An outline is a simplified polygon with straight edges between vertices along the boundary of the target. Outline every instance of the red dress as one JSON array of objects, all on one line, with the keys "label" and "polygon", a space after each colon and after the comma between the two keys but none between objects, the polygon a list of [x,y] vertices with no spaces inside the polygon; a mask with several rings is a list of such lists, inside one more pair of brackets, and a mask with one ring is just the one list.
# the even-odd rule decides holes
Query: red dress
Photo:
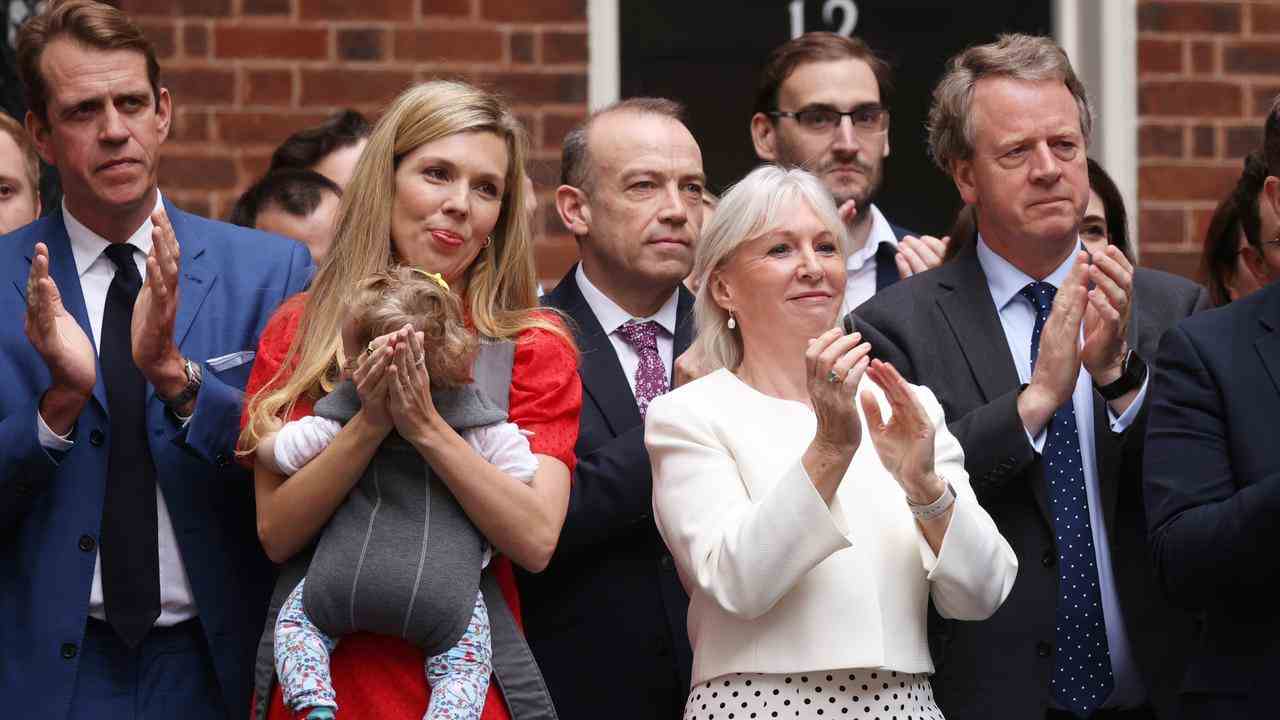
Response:
[{"label": "red dress", "polygon": [[[509,400],[509,420],[534,434],[529,439],[532,452],[558,458],[573,470],[582,393],[575,354],[564,340],[545,330],[533,329],[522,334],[516,347]],[[331,673],[343,720],[419,720],[426,710],[429,694],[424,675],[424,651],[399,638],[363,633],[343,637],[331,659]],[[277,311],[264,330],[245,394],[252,396],[272,377],[283,361],[306,302],[304,293],[288,300]],[[492,564],[503,593],[519,625],[521,614],[512,566],[507,557],[495,555]],[[495,682],[491,682],[481,720],[509,720],[510,716]],[[268,720],[288,720],[299,717],[284,707],[279,686],[275,687]],[[290,419],[312,414],[314,402],[305,397],[298,400]]]}]

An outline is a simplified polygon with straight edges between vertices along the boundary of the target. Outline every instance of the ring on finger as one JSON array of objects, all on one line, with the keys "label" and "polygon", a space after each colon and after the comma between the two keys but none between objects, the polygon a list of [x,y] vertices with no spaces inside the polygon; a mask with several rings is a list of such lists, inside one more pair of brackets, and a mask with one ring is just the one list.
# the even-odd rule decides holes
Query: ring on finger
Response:
[{"label": "ring on finger", "polygon": [[420,355],[416,358],[415,365],[425,367],[425,355]]},{"label": "ring on finger", "polygon": [[826,379],[829,383],[836,384],[843,382],[843,378],[833,369],[827,375]]}]

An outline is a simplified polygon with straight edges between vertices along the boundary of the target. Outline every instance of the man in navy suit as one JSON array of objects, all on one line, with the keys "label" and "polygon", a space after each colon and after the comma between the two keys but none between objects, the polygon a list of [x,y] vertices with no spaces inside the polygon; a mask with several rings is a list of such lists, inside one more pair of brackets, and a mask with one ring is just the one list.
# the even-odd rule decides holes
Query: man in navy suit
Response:
[{"label": "man in navy suit", "polygon": [[43,718],[240,717],[248,706],[251,665],[274,573],[257,542],[250,477],[232,462],[245,384],[259,331],[279,302],[303,287],[311,270],[305,248],[285,240],[188,215],[162,200],[157,187],[158,153],[173,116],[171,96],[161,85],[154,50],[137,27],[116,9],[87,0],[56,3],[23,27],[17,52],[30,110],[26,121],[41,156],[61,173],[65,194],[60,211],[0,239],[0,267],[10,288],[0,294],[0,667],[0,695],[10,716]]},{"label": "man in navy suit", "polygon": [[947,239],[919,236],[888,221],[873,202],[884,181],[884,162],[891,152],[888,139],[891,68],[864,41],[827,32],[808,32],[773,49],[761,73],[750,128],[756,154],[761,160],[808,169],[823,180],[847,224],[850,238],[845,299],[842,314],[863,303],[881,289],[905,277],[940,265],[945,254]]},{"label": "man in navy suit", "polygon": [[554,557],[543,574],[519,576],[525,630],[561,719],[672,720],[681,717],[690,682],[691,656],[686,626],[688,599],[652,518],[652,478],[644,437],[644,414],[650,399],[672,387],[674,361],[689,345],[692,335],[692,297],[680,282],[690,271],[701,222],[704,178],[700,149],[682,122],[680,105],[667,100],[635,98],[601,110],[564,138],[561,185],[555,195],[560,216],[577,239],[582,259],[543,300],[573,318],[580,351],[583,406],[568,513]]},{"label": "man in navy suit", "polygon": [[[1274,283],[1223,308],[1186,319],[1162,337],[1153,375],[1145,459],[1145,499],[1156,573],[1168,599],[1197,613],[1196,636],[1177,700],[1180,718],[1270,717],[1276,710],[1272,683],[1280,669],[1280,617],[1273,588],[1280,579],[1280,564],[1276,558],[1276,517],[1280,510],[1280,453],[1276,450],[1277,420],[1280,416],[1280,283]],[[1280,107],[1270,112],[1266,126],[1267,188],[1274,192],[1280,170]]]}]

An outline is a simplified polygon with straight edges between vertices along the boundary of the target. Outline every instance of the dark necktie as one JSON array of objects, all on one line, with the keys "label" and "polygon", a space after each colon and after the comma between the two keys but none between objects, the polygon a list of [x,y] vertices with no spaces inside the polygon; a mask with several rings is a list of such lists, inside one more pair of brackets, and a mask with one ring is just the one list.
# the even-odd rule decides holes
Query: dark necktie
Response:
[{"label": "dark necktie", "polygon": [[897,252],[896,247],[890,244],[881,243],[875,252],[876,272],[876,286],[877,292],[900,280],[900,276],[895,259]]},{"label": "dark necktie", "polygon": [[639,358],[635,379],[635,395],[641,419],[645,418],[650,400],[668,391],[667,373],[658,352],[657,343],[657,334],[658,324],[654,321],[639,322],[629,321],[616,329],[620,336],[637,351]]},{"label": "dark necktie", "polygon": [[[1058,551],[1059,585],[1056,607],[1056,651],[1051,683],[1053,697],[1063,707],[1081,718],[1091,716],[1111,694],[1114,684],[1104,617],[1076,418],[1073,402],[1069,399],[1051,418],[1042,455],[1048,487],[1048,497]],[[1037,313],[1031,341],[1031,364],[1034,371],[1042,329],[1049,315],[1056,292],[1054,285],[1034,281],[1020,291],[1032,304]]]},{"label": "dark necktie", "polygon": [[100,544],[101,576],[106,619],[129,647],[137,647],[160,613],[156,490],[155,471],[146,434],[146,381],[132,358],[131,325],[133,307],[142,282],[133,258],[134,247],[126,243],[110,244],[104,252],[117,268],[108,290],[103,317],[99,355],[110,418],[107,475]]}]

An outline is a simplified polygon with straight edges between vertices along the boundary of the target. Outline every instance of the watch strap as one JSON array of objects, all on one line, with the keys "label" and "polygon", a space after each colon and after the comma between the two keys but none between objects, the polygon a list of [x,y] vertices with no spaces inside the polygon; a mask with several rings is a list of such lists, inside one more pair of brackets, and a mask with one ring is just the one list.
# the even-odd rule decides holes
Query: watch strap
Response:
[{"label": "watch strap", "polygon": [[159,397],[165,404],[172,409],[181,407],[193,399],[200,389],[202,382],[202,371],[200,365],[189,359],[184,359],[183,367],[186,375],[187,382],[183,389],[176,395],[169,398]]},{"label": "watch strap", "polygon": [[1118,399],[1133,390],[1141,386],[1147,375],[1147,367],[1145,361],[1131,348],[1126,354],[1122,364],[1122,372],[1119,378],[1106,385],[1093,384],[1096,390],[1108,402]]}]

